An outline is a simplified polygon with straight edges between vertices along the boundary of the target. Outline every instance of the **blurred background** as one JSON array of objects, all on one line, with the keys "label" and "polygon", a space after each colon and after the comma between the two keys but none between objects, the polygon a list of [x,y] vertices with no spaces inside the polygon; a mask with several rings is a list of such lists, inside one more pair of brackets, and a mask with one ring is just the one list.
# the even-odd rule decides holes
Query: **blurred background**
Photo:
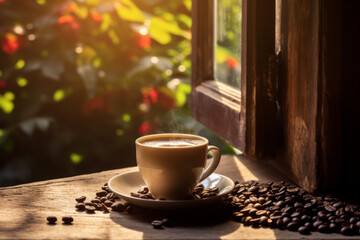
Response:
[{"label": "blurred background", "polygon": [[[134,140],[141,135],[163,132],[178,132],[199,134],[208,138],[211,143],[221,148],[223,154],[234,154],[235,150],[192,118],[189,110],[191,87],[190,83],[191,63],[191,0],[80,0],[76,1],[54,0],[0,0],[0,183],[0,187],[35,181],[69,176],[136,165]],[[216,48],[218,67],[232,71],[240,66],[231,52],[220,46]]]}]

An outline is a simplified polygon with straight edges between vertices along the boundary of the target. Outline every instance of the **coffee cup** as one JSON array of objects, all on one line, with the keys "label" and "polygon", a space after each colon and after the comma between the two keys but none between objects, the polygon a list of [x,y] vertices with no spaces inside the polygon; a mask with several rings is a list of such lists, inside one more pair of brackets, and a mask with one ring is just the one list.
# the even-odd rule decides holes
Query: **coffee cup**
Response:
[{"label": "coffee cup", "polygon": [[[151,193],[155,199],[178,200],[184,199],[189,196],[196,185],[210,175],[217,167],[220,161],[221,156],[220,151],[216,146],[209,146],[207,139],[196,135],[172,133],[165,134],[159,134],[147,135],[139,138],[135,141],[136,145],[136,158],[139,171],[145,183],[148,187]],[[213,152],[213,157],[207,168],[206,166],[208,152]]]}]

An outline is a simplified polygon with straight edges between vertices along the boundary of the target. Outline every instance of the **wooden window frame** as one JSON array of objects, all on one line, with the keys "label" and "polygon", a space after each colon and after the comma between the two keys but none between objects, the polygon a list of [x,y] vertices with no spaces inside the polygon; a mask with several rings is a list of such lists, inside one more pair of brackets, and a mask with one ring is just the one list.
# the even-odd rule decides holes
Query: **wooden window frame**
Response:
[{"label": "wooden window frame", "polygon": [[192,33],[192,113],[195,118],[224,139],[247,155],[254,157],[271,157],[274,151],[269,143],[273,142],[276,106],[274,77],[272,73],[276,72],[275,57],[275,0],[242,0],[241,70],[241,89],[237,90],[216,80],[214,76],[214,0],[192,0],[192,12],[193,24]]},{"label": "wooden window frame", "polygon": [[[246,155],[261,161],[265,160],[307,191],[314,192],[331,190],[349,194],[356,194],[350,189],[360,186],[358,170],[360,166],[358,158],[360,108],[354,107],[359,101],[360,84],[358,70],[360,49],[359,45],[360,33],[353,28],[360,22],[360,17],[357,13],[360,9],[360,2],[335,0],[304,0],[300,1],[264,0],[243,0],[242,39],[242,60],[241,91],[237,91],[214,80],[213,41],[213,0],[193,0],[192,81],[192,112],[194,117],[231,144],[240,149]],[[277,12],[275,25],[275,7]]]}]

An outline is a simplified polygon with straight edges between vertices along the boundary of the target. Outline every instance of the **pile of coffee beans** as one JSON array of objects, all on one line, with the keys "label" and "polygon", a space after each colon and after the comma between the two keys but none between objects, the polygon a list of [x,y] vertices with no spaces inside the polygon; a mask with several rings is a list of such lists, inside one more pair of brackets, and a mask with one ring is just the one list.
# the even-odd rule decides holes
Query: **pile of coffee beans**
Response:
[{"label": "pile of coffee beans", "polygon": [[[217,187],[209,188],[205,188],[203,184],[200,184],[196,185],[191,195],[187,196],[186,200],[187,199],[203,199],[216,196],[219,192],[219,188]],[[142,188],[135,193],[133,192],[129,193],[132,195],[130,196],[146,199],[155,199],[152,195],[149,190],[149,188],[145,186],[145,187]],[[160,199],[156,199],[154,200],[167,200],[163,198],[158,198]]]},{"label": "pile of coffee beans", "polygon": [[107,183],[105,183],[101,191],[96,192],[96,196],[92,199],[90,201],[86,201],[86,196],[81,196],[75,199],[77,203],[74,207],[79,211],[85,211],[89,214],[93,214],[97,211],[101,211],[105,213],[109,213],[111,209],[113,211],[121,212],[125,211],[129,213],[133,212],[133,206],[126,201],[122,200],[113,193],[110,190]]},{"label": "pile of coffee beans", "polygon": [[360,234],[360,210],[359,206],[346,203],[332,196],[315,196],[296,186],[283,182],[275,182],[261,183],[254,181],[249,181],[244,183],[235,182],[235,188],[223,201],[226,206],[230,208],[234,219],[246,225],[250,225],[254,227],[259,227],[263,226],[282,229],[286,229],[292,231],[297,231],[302,234],[309,234],[313,231],[317,231],[323,233],[340,233],[344,235],[356,235]]}]

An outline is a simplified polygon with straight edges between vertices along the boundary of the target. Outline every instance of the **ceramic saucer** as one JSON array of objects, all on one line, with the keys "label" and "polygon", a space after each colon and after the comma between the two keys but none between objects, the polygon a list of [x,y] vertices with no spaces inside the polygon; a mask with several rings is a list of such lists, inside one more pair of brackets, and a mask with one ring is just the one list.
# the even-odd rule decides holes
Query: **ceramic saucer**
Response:
[{"label": "ceramic saucer", "polygon": [[141,207],[156,209],[175,209],[184,208],[203,207],[211,204],[219,200],[234,189],[234,184],[232,180],[224,176],[219,174],[213,173],[207,178],[201,182],[206,188],[217,187],[219,188],[219,195],[209,198],[197,200],[158,200],[137,198],[130,195],[131,192],[136,192],[140,189],[145,186],[145,184],[138,170],[134,171],[126,172],[113,177],[109,180],[108,185],[111,190],[117,195],[123,199],[134,205]]}]

